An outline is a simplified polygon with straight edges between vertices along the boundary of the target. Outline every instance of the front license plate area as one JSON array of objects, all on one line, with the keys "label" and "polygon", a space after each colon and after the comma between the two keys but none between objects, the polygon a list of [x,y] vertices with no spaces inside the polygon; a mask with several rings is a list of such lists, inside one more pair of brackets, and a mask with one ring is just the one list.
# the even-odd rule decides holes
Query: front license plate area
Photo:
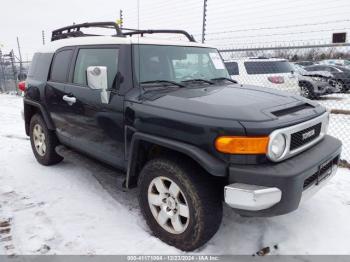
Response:
[{"label": "front license plate area", "polygon": [[330,176],[332,172],[333,166],[333,160],[328,160],[319,166],[318,175],[316,185],[317,185]]}]

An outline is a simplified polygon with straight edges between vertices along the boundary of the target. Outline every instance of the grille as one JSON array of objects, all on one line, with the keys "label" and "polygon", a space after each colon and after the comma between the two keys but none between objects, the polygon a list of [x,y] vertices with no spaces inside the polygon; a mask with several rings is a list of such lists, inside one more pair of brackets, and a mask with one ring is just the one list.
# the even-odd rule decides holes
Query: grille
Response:
[{"label": "grille", "polygon": [[303,186],[303,188],[304,190],[310,186],[316,183],[317,184],[330,175],[330,172],[329,172],[332,167],[333,164],[338,164],[338,157],[337,157],[325,164],[320,167],[319,171],[318,171],[306,179],[305,180]]},{"label": "grille", "polygon": [[[295,133],[291,134],[290,150],[293,150],[298,148],[310,142],[319,136],[321,131],[321,127],[322,123],[319,123],[315,125]],[[313,134],[308,136],[304,136],[309,133],[307,132],[312,132],[312,130],[314,130]]]}]

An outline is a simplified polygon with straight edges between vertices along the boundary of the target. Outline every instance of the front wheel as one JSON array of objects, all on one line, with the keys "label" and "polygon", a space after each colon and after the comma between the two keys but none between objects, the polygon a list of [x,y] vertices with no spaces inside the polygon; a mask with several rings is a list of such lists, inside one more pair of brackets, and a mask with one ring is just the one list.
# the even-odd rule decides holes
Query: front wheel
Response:
[{"label": "front wheel", "polygon": [[344,93],[348,91],[345,85],[341,80],[337,80],[334,85],[336,85],[334,86],[338,89],[340,93]]},{"label": "front wheel", "polygon": [[139,204],[144,217],[148,225],[155,235],[163,241],[180,249],[186,251],[191,251],[205,244],[217,231],[220,225],[222,217],[222,203],[218,189],[214,186],[210,177],[194,165],[190,165],[184,161],[179,161],[169,158],[159,158],[150,161],[144,167],[140,175],[139,182]]},{"label": "front wheel", "polygon": [[316,98],[316,97],[313,91],[311,86],[304,84],[301,86],[300,87],[300,95],[304,97],[309,99],[313,99]]}]

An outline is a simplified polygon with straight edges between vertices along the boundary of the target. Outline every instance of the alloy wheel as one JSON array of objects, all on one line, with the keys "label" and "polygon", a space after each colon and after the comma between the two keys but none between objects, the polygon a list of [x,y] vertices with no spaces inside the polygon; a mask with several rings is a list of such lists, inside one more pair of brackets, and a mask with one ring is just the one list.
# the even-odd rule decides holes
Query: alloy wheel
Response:
[{"label": "alloy wheel", "polygon": [[174,234],[180,234],[184,232],[188,226],[190,218],[189,206],[186,199],[184,194],[178,185],[172,180],[168,178],[164,177],[155,177],[151,182],[148,189],[148,202],[152,213],[155,219],[160,226],[168,232]]},{"label": "alloy wheel", "polygon": [[45,134],[41,125],[39,124],[35,124],[33,130],[33,140],[35,148],[37,152],[40,156],[44,156],[46,152],[46,147]]}]

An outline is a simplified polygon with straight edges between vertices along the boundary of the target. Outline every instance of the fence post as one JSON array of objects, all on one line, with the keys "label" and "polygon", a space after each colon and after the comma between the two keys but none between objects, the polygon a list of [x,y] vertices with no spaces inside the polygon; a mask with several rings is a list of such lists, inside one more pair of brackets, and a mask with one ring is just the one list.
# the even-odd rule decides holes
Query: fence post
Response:
[{"label": "fence post", "polygon": [[203,4],[203,14],[202,29],[202,43],[206,42],[205,41],[205,37],[206,25],[206,20],[207,4],[207,0],[202,0],[204,1]]}]

